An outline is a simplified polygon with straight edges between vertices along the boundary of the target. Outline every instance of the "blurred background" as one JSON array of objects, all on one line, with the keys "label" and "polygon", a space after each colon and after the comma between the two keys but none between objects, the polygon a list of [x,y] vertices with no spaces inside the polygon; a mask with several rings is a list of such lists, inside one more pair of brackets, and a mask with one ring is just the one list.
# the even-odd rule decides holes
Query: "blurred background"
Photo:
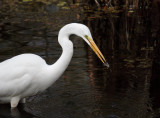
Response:
[{"label": "blurred background", "polygon": [[28,98],[26,104],[20,104],[17,109],[11,110],[9,104],[4,105],[0,105],[0,118],[159,118],[160,116],[160,33],[160,0],[0,0],[0,62],[22,53],[33,53],[39,55],[46,60],[48,64],[54,63],[60,56],[62,52],[61,48],[57,40],[59,30],[66,24],[74,22],[86,24],[89,27],[96,43],[104,55],[110,65],[110,69],[107,69],[101,62],[90,48],[81,38],[73,35],[70,38],[74,44],[74,54],[70,65],[61,78],[48,89],[44,92]]}]

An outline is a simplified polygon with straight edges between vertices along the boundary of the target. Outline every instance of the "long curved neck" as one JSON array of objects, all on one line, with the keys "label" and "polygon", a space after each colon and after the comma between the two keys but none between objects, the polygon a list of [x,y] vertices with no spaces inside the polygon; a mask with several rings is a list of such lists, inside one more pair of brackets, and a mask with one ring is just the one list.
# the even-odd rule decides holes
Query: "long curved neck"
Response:
[{"label": "long curved neck", "polygon": [[55,69],[59,72],[57,73],[61,73],[61,74],[65,71],[69,64],[73,55],[73,46],[72,42],[68,39],[63,39],[63,42],[66,42],[61,45],[62,49],[62,53],[60,57],[52,66],[57,68]]},{"label": "long curved neck", "polygon": [[69,36],[72,34],[77,34],[75,35],[79,36],[79,32],[82,30],[78,31],[83,27],[79,24],[74,23],[70,24],[69,24],[65,26],[59,31],[58,40],[58,41],[62,48],[62,54],[58,60],[52,65],[48,66],[50,67],[47,66],[46,73],[48,73],[48,83],[51,84],[53,83],[61,76],[68,66],[70,62],[73,55],[73,43],[69,40]]},{"label": "long curved neck", "polygon": [[68,36],[69,37],[68,35],[62,35],[61,32],[59,34],[58,41],[62,48],[62,53],[59,59],[53,64],[49,66],[49,70],[50,80],[51,83],[55,82],[63,73],[65,71],[69,64],[73,55],[73,43],[69,40]]}]

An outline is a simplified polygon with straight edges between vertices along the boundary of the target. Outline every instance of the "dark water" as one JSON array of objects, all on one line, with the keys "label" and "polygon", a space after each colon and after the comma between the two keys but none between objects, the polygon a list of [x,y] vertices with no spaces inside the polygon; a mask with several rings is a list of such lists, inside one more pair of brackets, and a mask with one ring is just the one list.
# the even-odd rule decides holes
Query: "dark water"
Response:
[{"label": "dark water", "polygon": [[160,65],[159,28],[160,26],[158,17],[160,17],[156,11],[159,7],[153,5],[152,8],[144,9],[136,9],[128,10],[120,7],[118,11],[109,12],[111,11],[90,9],[80,5],[72,4],[68,7],[64,6],[58,6],[54,3],[46,4],[42,2],[16,2],[7,3],[1,2],[0,13],[0,61],[1,61],[22,53],[33,53],[39,55],[43,58],[50,64],[55,62],[59,57],[61,53],[61,48],[57,41],[58,30],[64,25],[71,22],[77,22],[85,24],[89,27],[93,35],[95,41],[110,65],[110,69],[106,69],[86,43],[78,37],[74,36],[70,36],[74,44],[74,56],[68,68],[59,80],[44,92],[28,98],[26,104],[20,104],[17,109],[10,109],[10,104],[0,105],[0,118],[159,118],[160,98],[160,73],[159,75]]}]

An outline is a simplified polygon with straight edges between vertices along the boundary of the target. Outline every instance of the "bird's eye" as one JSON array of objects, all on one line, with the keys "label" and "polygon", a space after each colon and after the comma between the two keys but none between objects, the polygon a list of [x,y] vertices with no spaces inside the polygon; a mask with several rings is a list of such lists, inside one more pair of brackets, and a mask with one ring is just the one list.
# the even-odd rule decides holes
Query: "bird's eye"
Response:
[{"label": "bird's eye", "polygon": [[87,39],[88,39],[88,36],[87,35],[83,36]]}]

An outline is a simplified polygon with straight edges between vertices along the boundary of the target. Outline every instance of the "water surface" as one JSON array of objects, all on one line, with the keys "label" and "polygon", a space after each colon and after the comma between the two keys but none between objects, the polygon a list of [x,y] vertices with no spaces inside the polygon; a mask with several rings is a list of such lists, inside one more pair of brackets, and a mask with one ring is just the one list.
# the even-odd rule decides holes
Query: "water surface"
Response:
[{"label": "water surface", "polygon": [[[107,69],[101,62],[90,48],[82,39],[76,36],[72,36],[70,37],[74,45],[74,53],[72,61],[67,69],[60,79],[55,82],[52,86],[43,92],[28,98],[26,104],[20,104],[17,109],[11,110],[9,104],[4,105],[0,105],[0,117],[4,118],[155,118],[159,116],[159,97],[160,84],[158,78],[160,77],[158,71],[160,67],[158,55],[158,36],[151,32],[156,29],[153,25],[155,21],[152,18],[151,9],[135,10],[129,12],[123,9],[121,11],[110,13],[104,10],[86,9],[80,6],[73,5],[68,8],[58,6],[55,4],[46,4],[39,2],[36,4],[33,2],[19,2],[11,6],[4,4],[1,6],[0,31],[0,62],[19,54],[26,53],[33,53],[38,55],[45,59],[49,65],[53,63],[60,57],[62,51],[57,39],[59,29],[64,25],[71,22],[77,22],[85,24],[89,27],[93,35],[95,41],[110,65],[110,69]],[[8,12],[4,12],[7,8]]]}]

